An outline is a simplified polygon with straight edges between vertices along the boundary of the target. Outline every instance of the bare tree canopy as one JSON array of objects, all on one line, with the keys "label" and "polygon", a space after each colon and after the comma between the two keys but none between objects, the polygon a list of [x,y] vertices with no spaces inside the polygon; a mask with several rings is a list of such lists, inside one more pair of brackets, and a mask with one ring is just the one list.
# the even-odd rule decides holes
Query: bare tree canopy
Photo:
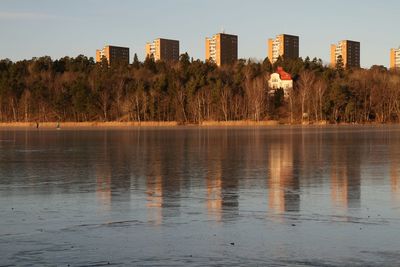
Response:
[{"label": "bare tree canopy", "polygon": [[[268,58],[261,62],[240,60],[231,65],[218,67],[212,63],[198,60],[189,60],[189,55],[183,55],[178,62],[168,63],[147,58],[143,63],[135,57],[134,64],[127,66],[119,65],[109,66],[105,62],[94,63],[93,59],[82,56],[74,58],[66,57],[56,60],[46,57],[14,62],[7,60],[0,60],[0,122],[35,121],[175,121],[183,123],[200,123],[206,120],[226,121],[231,120],[252,120],[257,121],[273,119],[288,123],[310,123],[324,121],[333,123],[344,122],[356,122],[361,123],[376,122],[383,123],[400,121],[400,72],[386,70],[380,66],[374,66],[370,69],[332,69],[322,65],[322,61],[317,59],[293,60],[280,58],[276,63],[271,64]],[[293,88],[289,88],[285,94],[279,89],[273,91],[268,88],[268,79],[279,65],[293,77]]]}]

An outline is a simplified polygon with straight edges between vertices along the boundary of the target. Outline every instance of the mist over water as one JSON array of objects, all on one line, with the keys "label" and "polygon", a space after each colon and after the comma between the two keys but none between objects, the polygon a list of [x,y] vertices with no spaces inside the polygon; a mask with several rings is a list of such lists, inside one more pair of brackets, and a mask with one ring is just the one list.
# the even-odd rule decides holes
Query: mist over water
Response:
[{"label": "mist over water", "polygon": [[217,266],[225,265],[246,266],[344,266],[397,266],[400,261],[400,126],[277,127],[229,128],[206,128],[198,127],[78,130],[0,130],[0,266],[102,266],[106,265],[123,266]]}]

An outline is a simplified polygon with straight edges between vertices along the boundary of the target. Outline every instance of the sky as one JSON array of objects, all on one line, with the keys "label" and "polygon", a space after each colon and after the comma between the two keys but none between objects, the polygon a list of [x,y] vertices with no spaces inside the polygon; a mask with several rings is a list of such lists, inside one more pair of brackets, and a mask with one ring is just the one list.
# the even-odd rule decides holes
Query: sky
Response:
[{"label": "sky", "polygon": [[369,67],[375,64],[388,66],[390,48],[400,47],[399,15],[400,1],[396,0],[377,1],[373,0],[338,0],[334,1],[314,0],[288,0],[284,1],[254,0],[105,0],[0,0],[0,59],[8,58],[14,61],[47,55],[55,59],[67,56],[75,57],[80,54],[95,58],[95,50],[109,44],[130,47],[131,61],[135,52],[142,61],[145,55],[145,44],[159,37],[179,40],[181,53],[188,52],[189,56],[205,60],[205,38],[221,31],[239,36],[239,57],[263,60],[267,55],[267,39],[282,33],[292,34],[300,36],[300,56],[304,58],[307,56],[321,58],[325,64],[329,62],[330,45],[344,39],[354,40],[361,42],[361,67]]}]

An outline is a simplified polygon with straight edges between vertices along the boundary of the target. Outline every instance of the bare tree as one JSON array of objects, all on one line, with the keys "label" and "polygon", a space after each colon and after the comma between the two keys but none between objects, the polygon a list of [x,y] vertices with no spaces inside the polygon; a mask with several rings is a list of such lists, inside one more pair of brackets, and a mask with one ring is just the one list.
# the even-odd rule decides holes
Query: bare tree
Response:
[{"label": "bare tree", "polygon": [[327,88],[327,86],[324,80],[322,79],[318,79],[314,85],[313,88],[313,95],[312,93],[313,99],[313,104],[315,117],[316,121],[322,121],[323,119],[323,97],[325,92]]},{"label": "bare tree", "polygon": [[228,87],[226,86],[224,86],[220,91],[219,97],[220,99],[221,109],[223,113],[225,122],[226,121],[228,121],[229,110],[230,98],[230,91]]},{"label": "bare tree", "polygon": [[[301,121],[304,122],[304,118],[307,116],[305,115],[309,116],[309,106],[307,102],[315,82],[316,77],[315,76],[314,72],[307,70],[300,72],[300,77],[298,83],[299,94],[301,105]],[[305,112],[306,110],[306,104],[307,106],[307,113]]]},{"label": "bare tree", "polygon": [[120,77],[117,82],[116,84],[115,97],[115,103],[116,117],[119,118],[122,116],[123,100],[124,97],[125,81],[124,77]]},{"label": "bare tree", "polygon": [[175,84],[177,92],[177,100],[181,110],[185,124],[188,120],[187,117],[185,104],[186,100],[186,91],[182,84],[178,81],[175,81]]},{"label": "bare tree", "polygon": [[247,104],[248,108],[252,115],[252,120],[258,121],[261,119],[261,115],[263,111],[264,107],[266,91],[267,86],[265,84],[265,78],[261,76],[253,78],[252,79],[248,72],[246,76],[245,89]]},{"label": "bare tree", "polygon": [[28,89],[24,90],[23,95],[21,97],[24,114],[24,121],[27,122],[29,121],[30,115],[30,103],[31,93]]},{"label": "bare tree", "polygon": [[292,87],[288,89],[288,96],[289,104],[290,120],[290,124],[293,124],[294,120],[293,116],[294,110],[294,103],[296,98],[295,91],[293,87]]}]

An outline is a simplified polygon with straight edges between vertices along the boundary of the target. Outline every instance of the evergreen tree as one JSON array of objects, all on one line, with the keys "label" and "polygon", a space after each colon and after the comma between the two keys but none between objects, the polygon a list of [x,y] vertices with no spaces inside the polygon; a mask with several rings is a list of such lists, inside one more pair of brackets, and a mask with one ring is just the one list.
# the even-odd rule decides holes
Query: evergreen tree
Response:
[{"label": "evergreen tree", "polygon": [[139,69],[140,65],[140,62],[136,53],[134,55],[133,62],[132,64],[133,68],[138,69]]},{"label": "evergreen tree", "polygon": [[335,68],[340,77],[342,77],[342,76],[344,69],[344,64],[343,59],[341,55],[340,54],[337,58]]}]

